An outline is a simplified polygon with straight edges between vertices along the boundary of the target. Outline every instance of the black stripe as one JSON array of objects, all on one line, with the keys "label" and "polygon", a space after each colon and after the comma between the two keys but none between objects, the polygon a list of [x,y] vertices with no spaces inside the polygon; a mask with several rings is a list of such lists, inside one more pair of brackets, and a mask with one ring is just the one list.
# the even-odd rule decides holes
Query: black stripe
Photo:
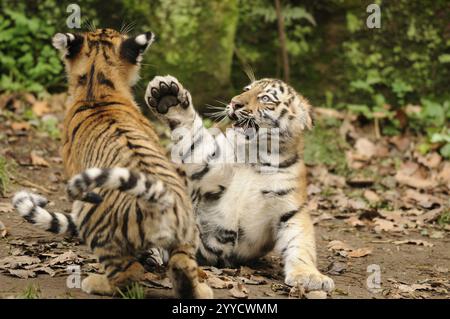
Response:
[{"label": "black stripe", "polygon": [[122,234],[124,238],[124,240],[128,242],[128,225],[129,219],[130,207],[128,207],[125,212],[123,217],[121,231],[122,229]]},{"label": "black stripe", "polygon": [[85,74],[80,76],[79,75],[78,81],[78,85],[82,86],[86,85],[87,79],[87,75]]},{"label": "black stripe", "polygon": [[[109,111],[110,110],[98,110],[100,111],[96,112],[90,114],[83,119],[83,121],[80,121],[74,129],[73,129],[71,137],[71,141],[73,142],[76,134],[79,129],[80,129],[81,125],[86,124],[86,121],[92,117],[96,116]],[[94,124],[98,124],[97,120],[96,122],[95,120]],[[87,128],[86,126],[85,128]],[[87,131],[86,129],[85,131]]]},{"label": "black stripe", "polygon": [[75,237],[78,236],[78,230],[72,219],[73,218],[69,215],[70,216],[66,216],[68,221],[68,232],[71,236]]},{"label": "black stripe", "polygon": [[92,64],[90,70],[88,84],[86,99],[89,101],[91,101],[94,99],[93,92],[93,87],[94,83],[93,82],[95,70],[95,66],[96,65]]},{"label": "black stripe", "polygon": [[90,110],[95,109],[101,107],[109,106],[114,105],[123,105],[123,103],[118,102],[114,101],[110,101],[112,102],[98,102],[82,105],[74,112],[74,115],[78,113],[82,112],[86,110]]},{"label": "black stripe", "polygon": [[138,225],[138,229],[141,242],[141,245],[145,245],[145,234],[143,228],[143,214],[139,206],[140,205],[137,205],[136,210],[136,221]]},{"label": "black stripe", "polygon": [[129,190],[133,188],[137,185],[138,179],[139,177],[137,173],[130,171],[129,172],[129,176],[128,180],[125,180],[121,178],[121,184],[119,188],[120,191],[125,191]]},{"label": "black stripe", "polygon": [[273,195],[282,196],[286,195],[290,193],[296,189],[294,188],[289,188],[289,189],[273,191],[271,190],[263,190],[260,192],[264,195],[273,194]]},{"label": "black stripe", "polygon": [[289,111],[285,108],[283,108],[280,113],[280,117],[279,115],[278,120],[279,122],[288,112]]},{"label": "black stripe", "polygon": [[297,209],[298,210],[294,210],[284,213],[280,218],[280,222],[282,223],[286,222],[296,214],[299,210]]},{"label": "black stripe", "polygon": [[32,208],[27,215],[24,216],[24,219],[33,224],[35,224],[35,220],[34,220],[36,213],[36,206],[33,206]]},{"label": "black stripe", "polygon": [[221,243],[223,244],[230,243],[230,242],[233,243],[236,241],[237,236],[237,232],[232,230],[222,229],[224,228],[218,228],[217,231],[216,239]]},{"label": "black stripe", "polygon": [[202,170],[198,172],[193,174],[190,178],[193,180],[197,180],[200,179],[209,172],[209,167],[210,166],[206,165],[205,166]]},{"label": "black stripe", "polygon": [[60,231],[60,226],[59,221],[55,213],[51,212],[48,213],[50,214],[52,219],[51,220],[50,227],[46,230],[54,233],[59,233]]},{"label": "black stripe", "polygon": [[108,86],[110,88],[114,90],[115,88],[114,84],[113,83],[110,79],[106,78],[105,74],[103,72],[99,72],[97,76],[98,83],[102,85]]},{"label": "black stripe", "polygon": [[226,189],[223,185],[219,185],[220,190],[216,192],[205,192],[203,195],[204,199],[207,201],[216,201],[220,199],[224,193]]},{"label": "black stripe", "polygon": [[88,221],[97,208],[99,206],[97,205],[93,205],[86,214],[85,214],[83,219],[79,226],[80,231]]},{"label": "black stripe", "polygon": [[112,172],[108,169],[103,169],[100,175],[95,178],[95,183],[97,186],[101,186],[104,185],[108,178],[111,173]]}]

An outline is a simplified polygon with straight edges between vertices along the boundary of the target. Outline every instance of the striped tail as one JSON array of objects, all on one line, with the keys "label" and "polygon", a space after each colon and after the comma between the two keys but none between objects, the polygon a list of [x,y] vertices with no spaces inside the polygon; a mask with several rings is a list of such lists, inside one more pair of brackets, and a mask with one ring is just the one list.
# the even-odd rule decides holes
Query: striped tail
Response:
[{"label": "striped tail", "polygon": [[67,233],[74,236],[77,234],[77,229],[71,216],[61,213],[56,213],[50,212],[44,209],[48,201],[45,197],[32,193],[24,191],[20,191],[13,196],[12,203],[15,208],[22,217],[29,222],[35,225],[39,228],[56,234],[65,234]]},{"label": "striped tail", "polygon": [[149,203],[154,203],[160,206],[162,209],[172,207],[175,201],[175,197],[172,191],[160,180],[151,175],[147,175],[142,173],[125,168],[90,168],[71,178],[67,185],[67,192],[70,198],[74,200],[80,200],[90,202],[98,202],[101,197],[97,194],[89,192],[95,188],[101,188],[121,191],[137,197]]}]

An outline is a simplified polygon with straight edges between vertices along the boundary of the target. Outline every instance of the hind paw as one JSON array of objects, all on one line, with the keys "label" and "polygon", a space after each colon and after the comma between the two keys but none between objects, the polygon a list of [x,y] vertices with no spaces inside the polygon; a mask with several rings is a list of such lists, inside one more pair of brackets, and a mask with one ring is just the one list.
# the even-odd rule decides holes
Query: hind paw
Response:
[{"label": "hind paw", "polygon": [[95,274],[91,274],[81,282],[81,289],[85,292],[89,294],[105,295],[109,296],[113,295],[114,291],[114,289],[105,275]]}]

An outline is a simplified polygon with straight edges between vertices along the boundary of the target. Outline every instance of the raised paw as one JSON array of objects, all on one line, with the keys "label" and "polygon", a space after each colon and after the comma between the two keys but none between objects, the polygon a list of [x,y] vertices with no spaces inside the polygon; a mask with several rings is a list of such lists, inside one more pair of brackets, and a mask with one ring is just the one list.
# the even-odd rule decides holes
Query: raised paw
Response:
[{"label": "raised paw", "polygon": [[115,292],[112,286],[109,281],[105,275],[95,274],[91,274],[86,278],[82,281],[81,286],[82,290],[87,293],[89,294],[104,295],[111,296]]},{"label": "raised paw", "polygon": [[324,275],[315,269],[301,269],[295,270],[286,275],[285,283],[290,286],[300,286],[304,288],[306,292],[320,290],[324,291],[328,293],[334,290],[335,285],[333,280],[327,276]]},{"label": "raised paw", "polygon": [[170,108],[178,106],[185,110],[189,108],[192,105],[190,93],[179,83],[177,79],[169,75],[167,76],[157,76],[150,81],[146,89],[145,99],[150,109],[154,109],[160,114],[167,114]]}]

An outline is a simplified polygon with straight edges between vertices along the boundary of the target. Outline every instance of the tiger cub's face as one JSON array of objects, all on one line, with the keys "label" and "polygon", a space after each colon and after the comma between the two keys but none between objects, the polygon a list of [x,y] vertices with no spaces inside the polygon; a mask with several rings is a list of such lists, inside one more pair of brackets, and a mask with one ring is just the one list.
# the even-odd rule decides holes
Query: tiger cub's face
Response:
[{"label": "tiger cub's face", "polygon": [[154,35],[150,32],[145,33],[134,37],[129,37],[114,30],[110,29],[99,29],[93,32],[77,33],[57,33],[53,38],[53,46],[59,50],[65,63],[69,82],[69,90],[76,88],[87,90],[92,90],[92,86],[101,85],[110,86],[113,90],[115,85],[124,86],[129,88],[137,82],[140,63],[142,59],[143,54],[153,41]]},{"label": "tiger cub's face", "polygon": [[227,105],[226,110],[228,116],[234,123],[234,127],[253,128],[257,129],[262,128],[278,128],[281,132],[299,133],[305,129],[311,129],[312,123],[310,113],[311,107],[307,100],[299,94],[291,87],[282,81],[275,79],[262,79],[254,82],[244,88],[244,92],[232,98],[231,102]]}]

